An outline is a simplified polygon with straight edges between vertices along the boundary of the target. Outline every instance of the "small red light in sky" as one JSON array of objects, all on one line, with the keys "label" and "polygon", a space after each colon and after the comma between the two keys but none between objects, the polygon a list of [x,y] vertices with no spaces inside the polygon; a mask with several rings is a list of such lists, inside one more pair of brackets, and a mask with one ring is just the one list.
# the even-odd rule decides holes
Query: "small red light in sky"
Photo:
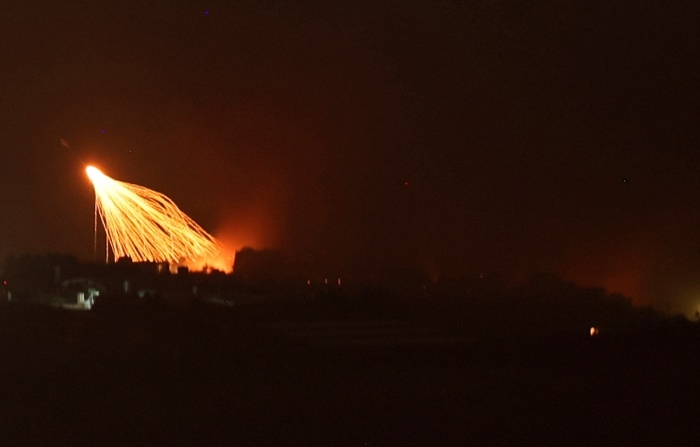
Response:
[{"label": "small red light in sky", "polygon": [[405,187],[409,186],[409,182],[407,181],[405,181],[404,184]]}]

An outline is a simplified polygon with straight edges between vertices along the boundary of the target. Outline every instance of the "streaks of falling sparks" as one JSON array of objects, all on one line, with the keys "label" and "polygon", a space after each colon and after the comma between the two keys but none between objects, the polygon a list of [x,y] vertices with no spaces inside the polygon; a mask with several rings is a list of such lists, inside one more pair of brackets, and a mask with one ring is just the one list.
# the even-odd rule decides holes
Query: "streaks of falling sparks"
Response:
[{"label": "streaks of falling sparks", "polygon": [[214,237],[209,234],[192,219],[179,209],[173,201],[165,195],[141,186],[112,179],[93,166],[87,166],[86,172],[93,184],[96,198],[96,210],[104,227],[108,245],[116,258],[129,257],[136,262],[159,262],[178,263],[184,260],[192,262],[220,258],[222,254],[222,246]]}]

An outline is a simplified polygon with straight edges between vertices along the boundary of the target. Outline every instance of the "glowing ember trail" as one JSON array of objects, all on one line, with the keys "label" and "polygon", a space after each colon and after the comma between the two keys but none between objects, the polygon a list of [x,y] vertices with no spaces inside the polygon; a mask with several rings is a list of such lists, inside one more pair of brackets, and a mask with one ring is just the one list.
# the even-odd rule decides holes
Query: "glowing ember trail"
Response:
[{"label": "glowing ember trail", "polygon": [[166,262],[173,264],[185,261],[192,263],[207,263],[212,267],[214,261],[224,256],[223,249],[220,243],[177,207],[174,202],[165,195],[141,186],[112,179],[93,166],[87,166],[86,172],[93,184],[96,197],[95,207],[106,233],[107,243],[113,252],[115,259],[129,257],[136,262]]}]

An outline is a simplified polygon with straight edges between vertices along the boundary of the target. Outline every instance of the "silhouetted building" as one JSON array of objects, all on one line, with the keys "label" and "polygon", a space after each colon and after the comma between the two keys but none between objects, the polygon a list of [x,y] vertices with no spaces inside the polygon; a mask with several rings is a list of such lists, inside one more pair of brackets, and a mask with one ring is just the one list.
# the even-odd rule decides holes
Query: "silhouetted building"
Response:
[{"label": "silhouetted building", "polygon": [[262,250],[258,250],[248,247],[236,252],[234,264],[234,273],[237,277],[247,281],[257,282],[278,281],[286,281],[300,276],[297,267],[279,251],[266,249]]}]

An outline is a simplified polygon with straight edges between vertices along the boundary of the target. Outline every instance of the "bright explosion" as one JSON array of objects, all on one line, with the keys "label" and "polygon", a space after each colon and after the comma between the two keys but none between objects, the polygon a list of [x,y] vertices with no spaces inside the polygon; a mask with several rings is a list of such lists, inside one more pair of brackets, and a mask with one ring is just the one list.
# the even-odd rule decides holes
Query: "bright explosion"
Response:
[{"label": "bright explosion", "polygon": [[226,259],[222,244],[209,234],[192,219],[179,209],[173,201],[165,195],[141,186],[112,179],[93,166],[87,166],[86,172],[94,187],[96,199],[95,207],[105,231],[108,247],[112,250],[115,259],[129,257],[136,262],[166,262],[170,264],[185,264],[194,266],[219,268],[223,270],[231,270],[232,264],[228,266],[221,262]]}]

